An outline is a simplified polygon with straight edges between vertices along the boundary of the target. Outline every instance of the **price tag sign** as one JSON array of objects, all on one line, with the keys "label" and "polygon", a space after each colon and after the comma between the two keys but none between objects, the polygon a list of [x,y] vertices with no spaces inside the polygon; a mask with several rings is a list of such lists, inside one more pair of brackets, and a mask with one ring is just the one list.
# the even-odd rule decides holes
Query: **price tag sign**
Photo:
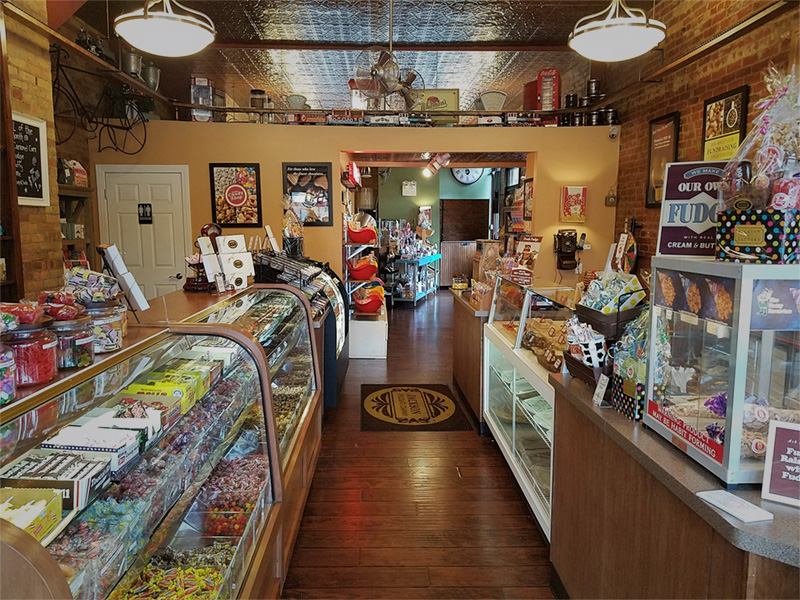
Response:
[{"label": "price tag sign", "polygon": [[769,425],[768,442],[763,478],[762,498],[794,506],[800,507],[800,424],[782,422],[772,420]]},{"label": "price tag sign", "polygon": [[598,380],[596,388],[593,395],[592,401],[594,405],[599,406],[601,405],[609,382],[609,378],[603,374]]}]

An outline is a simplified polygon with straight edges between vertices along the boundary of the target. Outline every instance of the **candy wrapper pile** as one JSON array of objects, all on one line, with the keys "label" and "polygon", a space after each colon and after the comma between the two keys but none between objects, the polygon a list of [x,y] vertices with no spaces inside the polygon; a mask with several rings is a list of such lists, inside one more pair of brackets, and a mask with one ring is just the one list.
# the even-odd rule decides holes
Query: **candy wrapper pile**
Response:
[{"label": "candy wrapper pile", "polygon": [[73,295],[78,303],[92,303],[113,301],[120,292],[120,287],[116,278],[82,267],[74,267],[65,273],[64,277],[65,285],[61,291]]},{"label": "candy wrapper pile", "polygon": [[612,271],[608,271],[600,274],[598,278],[590,282],[586,291],[580,302],[584,306],[601,312],[605,314],[611,314],[616,312],[633,308],[645,299],[645,293],[636,275],[630,275]]}]

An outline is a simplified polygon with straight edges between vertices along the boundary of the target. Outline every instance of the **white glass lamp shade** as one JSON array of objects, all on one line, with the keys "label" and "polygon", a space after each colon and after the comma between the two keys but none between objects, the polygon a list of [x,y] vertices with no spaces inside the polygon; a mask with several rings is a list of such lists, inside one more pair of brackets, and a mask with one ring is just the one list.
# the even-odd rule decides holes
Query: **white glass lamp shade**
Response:
[{"label": "white glass lamp shade", "polygon": [[595,21],[576,27],[569,40],[569,46],[587,59],[602,62],[617,62],[638,57],[649,51],[665,39],[666,26],[662,23],[651,19],[645,23],[644,19],[626,17],[600,21]]},{"label": "white glass lamp shade", "polygon": [[206,19],[199,18],[191,14],[177,14],[170,9],[166,11],[149,9],[146,16],[143,8],[120,16],[115,19],[115,32],[133,47],[153,55],[168,57],[179,57],[192,55],[207,47],[215,38],[215,31],[213,25],[207,17],[201,13],[196,13]]}]

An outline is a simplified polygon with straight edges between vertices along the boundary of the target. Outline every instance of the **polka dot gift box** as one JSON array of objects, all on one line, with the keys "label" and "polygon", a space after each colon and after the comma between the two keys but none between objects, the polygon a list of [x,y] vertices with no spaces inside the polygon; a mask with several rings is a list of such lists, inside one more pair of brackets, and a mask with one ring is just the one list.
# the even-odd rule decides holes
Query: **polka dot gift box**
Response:
[{"label": "polka dot gift box", "polygon": [[717,248],[716,257],[718,261],[775,264],[798,264],[800,256],[800,210],[752,209],[750,210],[728,210],[718,213],[717,232]]},{"label": "polka dot gift box", "polygon": [[644,384],[630,379],[626,379],[616,374],[612,376],[612,405],[615,410],[632,420],[638,421],[643,418],[644,406]]}]

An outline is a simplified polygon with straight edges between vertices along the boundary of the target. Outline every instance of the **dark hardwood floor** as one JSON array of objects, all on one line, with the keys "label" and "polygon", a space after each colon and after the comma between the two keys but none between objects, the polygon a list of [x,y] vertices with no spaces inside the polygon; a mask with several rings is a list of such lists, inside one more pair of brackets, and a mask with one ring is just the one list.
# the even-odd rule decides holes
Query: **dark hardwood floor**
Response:
[{"label": "dark hardwood floor", "polygon": [[285,598],[427,599],[530,598],[551,598],[548,548],[507,465],[493,440],[470,432],[360,432],[360,384],[397,383],[452,384],[452,296],[444,290],[415,308],[401,306],[390,311],[388,360],[351,360],[339,405],[326,414],[321,453],[285,585]]}]

